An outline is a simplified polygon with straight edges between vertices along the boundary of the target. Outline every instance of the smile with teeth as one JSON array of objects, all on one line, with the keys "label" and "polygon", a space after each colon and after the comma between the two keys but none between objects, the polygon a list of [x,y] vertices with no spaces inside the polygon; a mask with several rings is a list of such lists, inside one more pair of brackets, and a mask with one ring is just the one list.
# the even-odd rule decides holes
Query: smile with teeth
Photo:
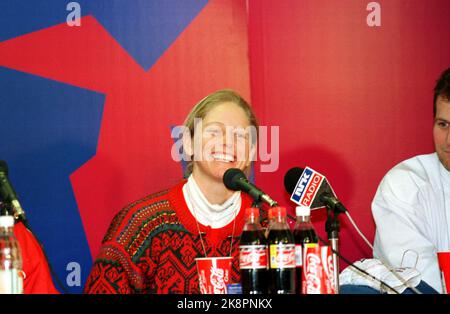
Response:
[{"label": "smile with teeth", "polygon": [[216,154],[212,154],[212,158],[213,156],[214,160],[224,162],[233,162],[234,160],[234,156],[226,154],[218,153],[214,153]]}]

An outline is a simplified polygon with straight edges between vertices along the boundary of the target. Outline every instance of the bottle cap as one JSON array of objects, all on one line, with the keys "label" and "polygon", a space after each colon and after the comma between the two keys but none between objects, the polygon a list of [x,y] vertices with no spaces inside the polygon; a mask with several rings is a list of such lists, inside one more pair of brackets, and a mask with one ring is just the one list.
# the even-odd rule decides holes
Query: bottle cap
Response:
[{"label": "bottle cap", "polygon": [[310,212],[311,212],[310,208],[305,206],[300,205],[296,207],[296,216],[310,216]]},{"label": "bottle cap", "polygon": [[273,207],[271,207],[270,209],[269,207],[268,214],[268,219],[270,220],[274,218],[274,214]]},{"label": "bottle cap", "polygon": [[275,217],[286,217],[286,208],[284,207],[272,207],[273,215]]},{"label": "bottle cap", "polygon": [[255,207],[249,207],[251,208],[246,208],[245,213],[245,217],[252,217],[252,216],[256,218],[260,217],[259,208]]},{"label": "bottle cap", "polygon": [[0,216],[0,227],[6,228],[15,226],[14,225],[14,217],[12,216]]}]

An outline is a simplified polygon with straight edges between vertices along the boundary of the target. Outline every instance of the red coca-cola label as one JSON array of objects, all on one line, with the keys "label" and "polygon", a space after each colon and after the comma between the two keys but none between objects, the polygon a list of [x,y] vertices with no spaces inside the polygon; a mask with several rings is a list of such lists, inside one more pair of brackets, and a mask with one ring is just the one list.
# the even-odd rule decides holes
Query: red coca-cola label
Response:
[{"label": "red coca-cola label", "polygon": [[305,247],[303,267],[303,272],[302,293],[307,294],[322,294],[326,293],[326,290],[324,282],[320,248],[318,244],[306,244]]},{"label": "red coca-cola label", "polygon": [[279,268],[295,268],[296,265],[295,260],[295,244],[275,244],[270,246],[270,269]]},{"label": "red coca-cola label", "polygon": [[334,280],[334,271],[333,260],[330,247],[326,246],[322,246],[324,247],[321,247],[321,259],[323,267],[324,278],[326,291],[327,294],[335,294],[336,292]]},{"label": "red coca-cola label", "polygon": [[210,258],[197,258],[196,260],[199,279],[199,284],[200,290],[202,294],[227,294],[227,284],[230,283],[230,277],[232,257],[212,257]]},{"label": "red coca-cola label", "polygon": [[240,269],[266,269],[268,264],[267,251],[267,246],[263,245],[240,245]]},{"label": "red coca-cola label", "polygon": [[226,284],[229,280],[228,275],[229,277],[229,273],[224,270],[219,268],[211,267],[210,272],[210,282],[213,288],[213,294],[226,294]]},{"label": "red coca-cola label", "polygon": [[303,261],[302,252],[303,251],[302,244],[296,244],[295,247],[295,253],[296,267],[301,267],[303,265]]}]

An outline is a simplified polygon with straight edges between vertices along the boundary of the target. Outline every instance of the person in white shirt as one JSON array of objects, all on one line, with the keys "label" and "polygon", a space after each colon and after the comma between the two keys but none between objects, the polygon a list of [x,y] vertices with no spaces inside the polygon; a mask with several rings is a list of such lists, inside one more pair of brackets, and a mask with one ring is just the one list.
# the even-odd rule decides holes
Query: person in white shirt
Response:
[{"label": "person in white shirt", "polygon": [[435,147],[435,153],[417,156],[402,162],[394,167],[385,175],[378,188],[372,203],[372,211],[376,226],[376,232],[374,244],[374,257],[385,260],[393,267],[408,266],[417,268],[421,273],[423,281],[439,292],[443,292],[437,258],[437,251],[450,251],[450,94],[450,67],[441,74],[436,84],[434,91],[434,117],[433,136]]}]

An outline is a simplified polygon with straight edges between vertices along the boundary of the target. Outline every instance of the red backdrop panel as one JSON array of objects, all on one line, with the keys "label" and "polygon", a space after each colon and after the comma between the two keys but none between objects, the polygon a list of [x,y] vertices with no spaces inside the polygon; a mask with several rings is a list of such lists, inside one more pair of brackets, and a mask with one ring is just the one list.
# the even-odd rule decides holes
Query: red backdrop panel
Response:
[{"label": "red backdrop panel", "polygon": [[[447,1],[377,1],[381,6],[381,27],[369,27],[366,22],[368,1],[324,1],[318,0],[270,1],[249,1],[249,30],[252,100],[263,125],[280,125],[280,169],[273,173],[256,173],[258,185],[289,205],[288,195],[281,189],[284,173],[292,166],[309,166],[327,176],[339,198],[345,203],[363,232],[373,241],[374,227],[370,205],[378,184],[386,171],[402,160],[417,154],[432,152],[432,90],[436,79],[442,70],[450,65],[450,43],[447,39],[450,26],[450,7]],[[371,251],[360,239],[346,218],[342,215],[341,252],[351,260],[371,256]],[[325,212],[320,209],[311,216],[322,236],[327,237],[324,230]]]}]

